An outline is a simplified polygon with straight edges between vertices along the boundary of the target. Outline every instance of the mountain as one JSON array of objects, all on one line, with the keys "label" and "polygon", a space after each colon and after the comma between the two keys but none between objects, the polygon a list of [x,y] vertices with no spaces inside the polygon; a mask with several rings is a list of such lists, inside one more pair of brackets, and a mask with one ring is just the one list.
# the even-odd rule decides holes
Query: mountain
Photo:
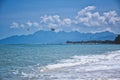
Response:
[{"label": "mountain", "polygon": [[0,40],[0,44],[54,44],[65,43],[67,41],[81,41],[96,40],[114,40],[117,35],[111,32],[105,31],[106,32],[94,33],[95,34],[89,33],[85,33],[75,32],[77,31],[73,32],[65,32],[61,31],[61,32],[45,31],[39,31],[35,33],[30,35],[13,36]]}]

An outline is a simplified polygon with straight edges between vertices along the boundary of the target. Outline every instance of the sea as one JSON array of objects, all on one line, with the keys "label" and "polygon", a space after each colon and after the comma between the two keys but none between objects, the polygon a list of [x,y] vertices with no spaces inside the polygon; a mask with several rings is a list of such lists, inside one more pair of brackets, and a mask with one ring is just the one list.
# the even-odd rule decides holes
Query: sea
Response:
[{"label": "sea", "polygon": [[51,45],[43,44],[45,45],[37,44],[0,44],[0,80],[120,80],[120,45],[110,44],[61,44]]}]

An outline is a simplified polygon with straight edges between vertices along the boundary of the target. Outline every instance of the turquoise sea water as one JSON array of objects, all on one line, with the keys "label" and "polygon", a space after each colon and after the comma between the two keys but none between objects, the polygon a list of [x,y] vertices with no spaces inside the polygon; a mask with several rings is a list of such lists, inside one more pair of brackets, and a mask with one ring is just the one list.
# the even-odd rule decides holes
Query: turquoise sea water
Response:
[{"label": "turquoise sea water", "polygon": [[0,80],[84,80],[91,79],[89,80],[103,79],[107,79],[107,80],[111,79],[120,80],[120,45],[91,44],[75,45],[70,44],[68,45],[40,45],[36,44],[32,45],[28,44],[24,45],[10,45],[5,44],[7,45],[0,45]]}]

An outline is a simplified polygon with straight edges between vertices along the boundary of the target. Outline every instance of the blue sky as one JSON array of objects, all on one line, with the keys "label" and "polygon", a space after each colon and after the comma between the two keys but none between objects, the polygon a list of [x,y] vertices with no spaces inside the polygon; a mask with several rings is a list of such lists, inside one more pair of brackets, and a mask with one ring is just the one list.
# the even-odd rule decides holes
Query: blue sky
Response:
[{"label": "blue sky", "polygon": [[69,32],[72,31],[77,31],[85,33],[93,33],[105,31],[110,31],[119,34],[120,32],[120,1],[118,0],[0,0],[0,39],[11,36],[16,35],[26,35],[31,34],[37,31],[42,30],[48,31],[49,30],[52,28],[56,28],[56,32],[63,31]]}]

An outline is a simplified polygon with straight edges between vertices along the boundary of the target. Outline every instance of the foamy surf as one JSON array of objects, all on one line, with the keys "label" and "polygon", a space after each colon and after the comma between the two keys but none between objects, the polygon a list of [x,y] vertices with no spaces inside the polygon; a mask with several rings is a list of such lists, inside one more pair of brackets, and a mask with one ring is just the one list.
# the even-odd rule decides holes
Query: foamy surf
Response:
[{"label": "foamy surf", "polygon": [[54,64],[50,64],[42,67],[38,67],[33,70],[33,71],[28,73],[24,72],[21,73],[22,77],[23,77],[30,80],[120,80],[120,49],[119,51],[115,51],[104,53],[106,54],[98,55],[92,55],[80,56],[76,55],[68,59],[64,59],[59,61],[58,63]]},{"label": "foamy surf", "polygon": [[[81,56],[74,56],[69,59],[60,60],[59,63],[53,64],[48,65],[43,67],[43,69],[42,67],[43,71],[50,70],[54,70],[55,69],[69,67],[81,65],[95,65],[96,64],[97,65],[98,63],[99,67],[100,65],[104,65],[106,66],[101,66],[102,67],[106,68],[104,69],[109,69],[107,68],[111,67],[111,65],[115,64],[119,64],[120,58],[120,49],[119,51],[115,51],[106,53],[102,55],[95,55]],[[120,67],[119,65],[118,67]]]}]

